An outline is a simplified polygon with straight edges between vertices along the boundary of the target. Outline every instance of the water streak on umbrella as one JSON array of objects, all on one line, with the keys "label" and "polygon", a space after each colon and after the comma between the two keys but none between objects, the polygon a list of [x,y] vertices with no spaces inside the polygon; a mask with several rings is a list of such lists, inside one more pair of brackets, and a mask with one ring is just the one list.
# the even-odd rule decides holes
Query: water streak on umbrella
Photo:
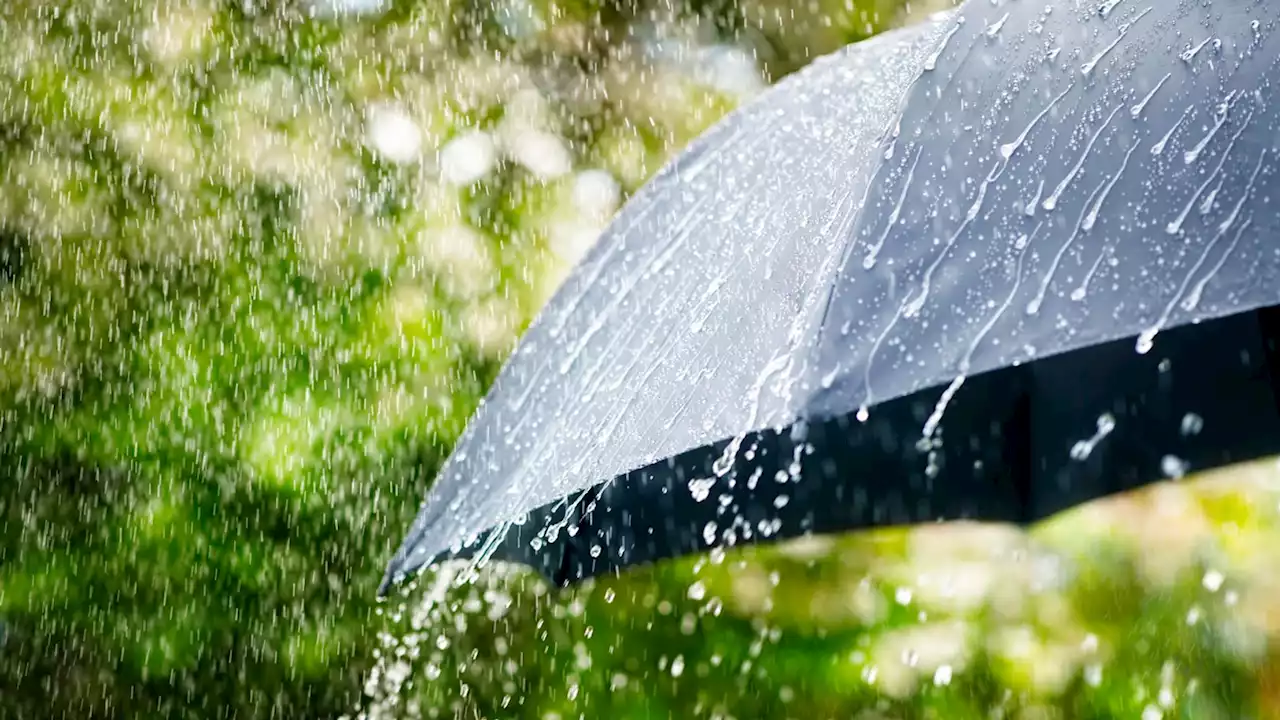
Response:
[{"label": "water streak on umbrella", "polygon": [[1054,211],[1061,197],[1074,181],[1083,168],[1099,138],[1110,125],[1112,121],[1124,104],[1120,104],[1115,107],[1102,125],[1091,137],[1080,157],[1064,178],[1049,196],[1045,199],[1041,205],[1046,211]]},{"label": "water streak on umbrella", "polygon": [[1253,116],[1251,111],[1246,116],[1240,128],[1228,144],[1218,164],[1192,196],[1178,216],[1168,223],[1165,229],[1168,234],[1175,235],[1180,233],[1185,222],[1203,193],[1223,171],[1230,156],[1242,134],[1247,130]]}]

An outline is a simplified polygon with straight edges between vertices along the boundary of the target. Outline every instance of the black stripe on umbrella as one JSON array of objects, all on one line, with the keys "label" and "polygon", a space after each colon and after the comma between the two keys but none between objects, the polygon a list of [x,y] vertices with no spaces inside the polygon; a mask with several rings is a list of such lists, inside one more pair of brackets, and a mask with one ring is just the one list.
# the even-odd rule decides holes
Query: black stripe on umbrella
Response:
[{"label": "black stripe on umbrella", "polygon": [[1133,337],[971,377],[949,397],[936,429],[926,440],[923,429],[949,390],[936,387],[880,404],[863,422],[854,414],[746,435],[729,471],[715,472],[729,441],[693,450],[533,511],[525,521],[497,537],[488,535],[454,557],[465,558],[484,546],[490,558],[527,564],[560,586],[654,561],[741,544],[785,540],[803,535],[957,520],[1029,524],[1088,501],[1199,471],[1280,454],[1280,308],[1270,308],[1170,330],[1162,339],[1160,352],[1136,355]]},{"label": "black stripe on umbrella", "polygon": [[432,560],[453,555],[517,560],[561,582],[711,547],[824,532],[960,518],[1025,523],[1092,499],[1176,474],[1276,453],[1277,422],[1270,355],[1280,294],[1280,178],[1274,170],[1280,151],[1280,38],[1273,8],[1247,0],[1216,0],[1211,9],[1184,3],[1109,3],[1084,14],[1072,3],[969,2],[955,13],[816,63],[721,123],[633,199],[525,337],[451,458],[388,570],[384,589]]}]

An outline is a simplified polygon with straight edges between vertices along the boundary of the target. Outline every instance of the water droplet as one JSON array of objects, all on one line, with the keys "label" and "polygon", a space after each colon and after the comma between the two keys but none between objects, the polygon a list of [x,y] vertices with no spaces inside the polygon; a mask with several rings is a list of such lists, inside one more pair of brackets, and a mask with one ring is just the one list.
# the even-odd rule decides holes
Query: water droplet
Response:
[{"label": "water droplet", "polygon": [[1084,461],[1090,456],[1098,444],[1114,431],[1116,424],[1114,416],[1109,413],[1105,413],[1097,418],[1095,434],[1090,438],[1076,442],[1070,450],[1070,457],[1077,461]]},{"label": "water droplet", "polygon": [[1173,455],[1165,455],[1161,461],[1161,469],[1163,474],[1167,477],[1173,479],[1179,479],[1186,475],[1190,467],[1187,462]]},{"label": "water droplet", "polygon": [[675,658],[671,663],[670,672],[673,677],[678,678],[684,673],[685,663],[683,656],[681,655]]},{"label": "water droplet", "polygon": [[688,598],[692,600],[700,601],[706,598],[706,586],[702,581],[698,581],[689,586],[687,593]]},{"label": "water droplet", "polygon": [[1210,592],[1215,593],[1221,589],[1225,581],[1225,576],[1219,571],[1210,569],[1206,572],[1202,579],[1202,586]]},{"label": "water droplet", "polygon": [[1198,415],[1194,413],[1187,413],[1183,418],[1181,424],[1181,433],[1185,436],[1191,436],[1199,434],[1203,428],[1203,419]]}]

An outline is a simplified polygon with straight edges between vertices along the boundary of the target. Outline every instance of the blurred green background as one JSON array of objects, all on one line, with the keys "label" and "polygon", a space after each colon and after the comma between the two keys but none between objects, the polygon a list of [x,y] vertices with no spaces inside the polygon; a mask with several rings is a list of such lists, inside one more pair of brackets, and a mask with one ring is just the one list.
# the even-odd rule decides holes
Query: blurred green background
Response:
[{"label": "blurred green background", "polygon": [[885,533],[689,559],[561,593],[512,568],[497,568],[477,583],[450,591],[430,572],[407,597],[375,603],[381,571],[431,480],[518,335],[623,201],[682,146],[728,111],[813,58],[942,6],[897,0],[469,1],[464,0],[12,1],[0,8],[0,563],[0,718],[194,717],[671,718],[1242,718],[1280,715],[1280,678],[1270,649],[1280,618],[1275,569],[1280,549],[1271,464],[1201,484],[1199,494],[1165,490],[1067,518],[1030,536],[998,527]]}]

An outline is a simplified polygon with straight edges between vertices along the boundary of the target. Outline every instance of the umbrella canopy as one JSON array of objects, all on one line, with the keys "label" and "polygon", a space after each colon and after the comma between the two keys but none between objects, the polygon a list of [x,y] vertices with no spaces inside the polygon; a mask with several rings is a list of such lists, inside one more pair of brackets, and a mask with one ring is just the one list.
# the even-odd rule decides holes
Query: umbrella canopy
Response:
[{"label": "umbrella canopy", "polygon": [[837,530],[950,519],[1031,522],[1077,503],[1181,473],[1280,452],[1275,305],[1280,302],[1280,176],[1279,31],[1276,11],[1252,0],[1205,3],[1073,2],[977,2],[819,60],[714,127],[634,197],[529,330],[443,470],[388,572],[384,589],[434,559],[447,556],[524,561],[559,582],[717,546]]}]

